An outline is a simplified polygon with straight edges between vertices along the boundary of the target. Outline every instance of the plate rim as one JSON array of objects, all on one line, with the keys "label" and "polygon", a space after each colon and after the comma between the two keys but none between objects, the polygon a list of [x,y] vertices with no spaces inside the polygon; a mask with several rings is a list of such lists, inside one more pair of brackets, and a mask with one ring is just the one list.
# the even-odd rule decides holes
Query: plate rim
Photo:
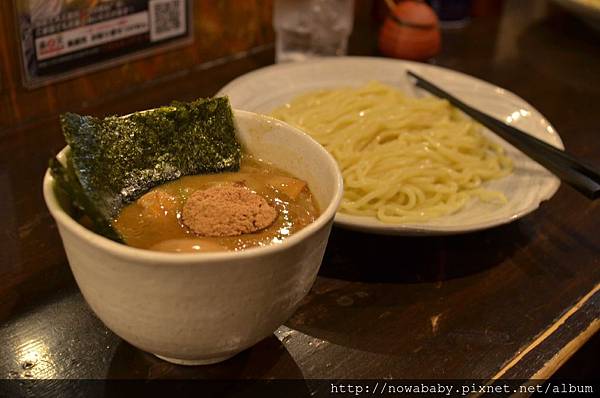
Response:
[{"label": "plate rim", "polygon": [[[215,96],[224,95],[229,96],[228,92],[242,85],[263,75],[267,75],[274,70],[283,70],[300,69],[326,63],[332,63],[351,64],[356,62],[365,63],[394,64],[407,68],[412,66],[421,70],[437,71],[463,79],[471,80],[503,96],[509,100],[518,102],[533,111],[533,117],[542,122],[550,144],[560,149],[564,149],[564,143],[556,129],[540,111],[524,99],[511,91],[479,78],[463,72],[440,66],[405,60],[362,56],[346,56],[342,57],[325,57],[310,59],[306,61],[274,64],[259,68],[239,76],[228,83],[219,90]],[[428,235],[452,235],[473,232],[505,225],[521,218],[537,210],[541,204],[553,197],[561,185],[561,181],[554,175],[551,180],[545,185],[534,202],[519,211],[503,217],[481,222],[476,222],[450,226],[421,224],[417,223],[395,224],[384,223],[373,217],[345,214],[337,211],[334,219],[335,225],[347,229],[384,235],[423,236]]]}]

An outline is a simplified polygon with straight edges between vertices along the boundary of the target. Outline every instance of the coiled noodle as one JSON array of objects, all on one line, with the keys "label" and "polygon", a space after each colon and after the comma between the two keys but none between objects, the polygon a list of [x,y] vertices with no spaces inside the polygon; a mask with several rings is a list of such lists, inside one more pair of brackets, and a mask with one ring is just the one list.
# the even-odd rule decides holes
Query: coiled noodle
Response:
[{"label": "coiled noodle", "polygon": [[303,129],[325,147],[336,159],[344,176],[345,190],[340,212],[375,217],[386,223],[422,222],[459,211],[473,197],[486,201],[507,202],[502,192],[485,189],[482,184],[487,181],[505,176],[512,171],[512,162],[504,153],[504,149],[481,134],[481,126],[465,116],[445,100],[430,97],[413,99],[397,89],[377,82],[373,82],[361,87],[321,90],[300,95],[289,103],[273,111],[274,117]]}]

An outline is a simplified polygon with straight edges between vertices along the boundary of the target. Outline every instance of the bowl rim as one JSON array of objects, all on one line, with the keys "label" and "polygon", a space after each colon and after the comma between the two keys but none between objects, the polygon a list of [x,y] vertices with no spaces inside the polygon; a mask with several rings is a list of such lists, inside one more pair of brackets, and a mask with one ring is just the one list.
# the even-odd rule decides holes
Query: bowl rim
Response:
[{"label": "bowl rim", "polygon": [[[55,179],[51,176],[49,168],[46,170],[43,181],[43,194],[48,210],[57,223],[88,244],[121,258],[133,260],[138,263],[143,262],[162,266],[165,263],[187,265],[194,263],[200,264],[204,263],[256,258],[282,251],[296,245],[316,232],[333,219],[340,204],[343,192],[343,180],[341,172],[333,156],[308,134],[297,128],[272,117],[248,111],[233,109],[234,120],[239,117],[258,118],[294,134],[303,136],[315,150],[320,152],[327,160],[327,166],[335,177],[333,197],[329,202],[326,207],[314,221],[296,233],[285,239],[280,243],[263,246],[255,247],[239,251],[232,251],[197,253],[162,252],[132,247],[109,239],[81,225],[66,212],[59,203],[55,191]],[[56,156],[61,156],[68,148],[67,144]]]}]

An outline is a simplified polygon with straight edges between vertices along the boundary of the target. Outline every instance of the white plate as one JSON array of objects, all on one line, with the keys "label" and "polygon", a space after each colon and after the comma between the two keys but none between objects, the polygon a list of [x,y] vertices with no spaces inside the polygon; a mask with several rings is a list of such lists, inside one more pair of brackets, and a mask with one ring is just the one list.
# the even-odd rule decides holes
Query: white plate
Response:
[{"label": "white plate", "polygon": [[[375,80],[397,87],[415,96],[429,95],[414,86],[405,74],[406,69],[412,70],[463,100],[468,104],[509,123],[559,148],[564,148],[559,136],[545,118],[523,99],[501,88],[464,74],[427,64],[380,58],[356,57],[324,58],[298,63],[279,64],[260,69],[237,78],[221,89],[218,95],[228,95],[234,108],[268,114],[275,108],[289,101],[300,93],[326,87],[359,85]],[[486,183],[486,187],[504,192],[508,199],[507,205],[500,205],[473,200],[457,213],[418,224],[385,224],[372,217],[356,216],[338,213],[335,218],[336,224],[348,228],[382,234],[413,235],[451,234],[479,230],[511,222],[535,210],[541,202],[550,198],[559,187],[559,180],[543,168],[494,134],[486,130],[484,133],[494,140],[501,142],[514,162],[514,170],[512,174],[504,178]]]}]

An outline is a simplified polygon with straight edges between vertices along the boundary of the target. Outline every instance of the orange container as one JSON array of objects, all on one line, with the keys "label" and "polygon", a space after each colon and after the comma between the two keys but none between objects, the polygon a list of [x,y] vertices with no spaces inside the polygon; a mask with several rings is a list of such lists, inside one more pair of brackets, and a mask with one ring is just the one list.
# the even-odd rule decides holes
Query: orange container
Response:
[{"label": "orange container", "polygon": [[380,31],[378,44],[380,50],[384,55],[392,57],[413,60],[425,60],[437,54],[441,47],[441,38],[438,18],[435,13],[424,1],[412,0],[406,0],[394,5],[390,2],[393,6]]}]

